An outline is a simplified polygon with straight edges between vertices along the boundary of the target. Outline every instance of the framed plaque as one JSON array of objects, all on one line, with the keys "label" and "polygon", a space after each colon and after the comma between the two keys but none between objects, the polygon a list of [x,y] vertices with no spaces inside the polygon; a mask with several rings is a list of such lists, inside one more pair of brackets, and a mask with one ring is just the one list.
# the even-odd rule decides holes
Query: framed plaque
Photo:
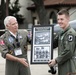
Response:
[{"label": "framed plaque", "polygon": [[44,26],[39,25],[37,26],[33,26],[32,29],[32,42],[31,49],[32,47],[31,54],[31,64],[47,64],[49,60],[53,58],[53,25],[42,25]]}]

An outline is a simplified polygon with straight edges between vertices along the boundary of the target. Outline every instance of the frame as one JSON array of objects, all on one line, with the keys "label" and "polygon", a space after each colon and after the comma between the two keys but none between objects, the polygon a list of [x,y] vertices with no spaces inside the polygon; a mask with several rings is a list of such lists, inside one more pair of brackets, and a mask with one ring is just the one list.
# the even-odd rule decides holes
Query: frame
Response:
[{"label": "frame", "polygon": [[32,29],[32,41],[31,50],[32,48],[31,53],[31,64],[47,64],[49,60],[51,60],[53,57],[53,40],[52,42],[53,38],[53,25],[41,25],[43,26],[39,25],[37,26],[33,26]]}]

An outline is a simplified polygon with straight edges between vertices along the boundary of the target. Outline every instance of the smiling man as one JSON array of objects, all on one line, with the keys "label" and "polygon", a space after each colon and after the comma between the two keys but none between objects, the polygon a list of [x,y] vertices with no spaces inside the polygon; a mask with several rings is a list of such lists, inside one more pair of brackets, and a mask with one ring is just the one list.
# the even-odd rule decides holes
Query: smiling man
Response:
[{"label": "smiling man", "polygon": [[58,47],[58,57],[54,59],[53,59],[48,62],[50,67],[54,66],[54,65],[58,64],[58,75],[67,75],[69,73],[76,73],[76,33],[74,29],[72,28],[71,27],[69,24],[70,17],[68,11],[64,9],[63,9],[59,11],[57,15],[57,18],[59,26],[63,29],[62,30],[54,39],[54,43],[53,46],[54,48]]}]

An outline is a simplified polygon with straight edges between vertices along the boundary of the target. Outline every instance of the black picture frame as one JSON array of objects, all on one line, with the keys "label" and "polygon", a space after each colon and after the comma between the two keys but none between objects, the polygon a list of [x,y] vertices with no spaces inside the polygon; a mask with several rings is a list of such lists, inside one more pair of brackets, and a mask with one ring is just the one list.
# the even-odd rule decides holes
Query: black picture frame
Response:
[{"label": "black picture frame", "polygon": [[53,37],[54,27],[53,26],[55,25],[40,25],[36,26],[33,26],[32,29],[32,39],[31,52],[31,64],[47,64],[49,60],[51,60],[53,57]]}]

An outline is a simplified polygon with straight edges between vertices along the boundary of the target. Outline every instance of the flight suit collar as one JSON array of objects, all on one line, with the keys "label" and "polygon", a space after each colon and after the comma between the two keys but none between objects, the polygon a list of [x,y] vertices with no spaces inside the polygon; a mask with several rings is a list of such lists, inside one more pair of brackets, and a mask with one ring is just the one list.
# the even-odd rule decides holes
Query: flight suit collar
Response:
[{"label": "flight suit collar", "polygon": [[10,31],[8,32],[12,33],[10,34],[16,38],[17,34],[16,32],[16,35],[14,34]]},{"label": "flight suit collar", "polygon": [[70,24],[66,29],[61,32],[61,36],[62,35],[66,32],[71,28]]},{"label": "flight suit collar", "polygon": [[11,36],[11,34],[8,30],[5,32],[6,36]]},{"label": "flight suit collar", "polygon": [[[11,31],[7,30],[6,32],[9,36],[13,36],[15,38],[18,36],[16,35],[14,35]],[[18,34],[18,32],[16,33]]]},{"label": "flight suit collar", "polygon": [[16,37],[16,38],[7,30],[6,33],[5,31],[6,36],[12,36],[14,39],[18,38],[18,39],[22,39],[22,34],[21,36],[18,30]]}]

